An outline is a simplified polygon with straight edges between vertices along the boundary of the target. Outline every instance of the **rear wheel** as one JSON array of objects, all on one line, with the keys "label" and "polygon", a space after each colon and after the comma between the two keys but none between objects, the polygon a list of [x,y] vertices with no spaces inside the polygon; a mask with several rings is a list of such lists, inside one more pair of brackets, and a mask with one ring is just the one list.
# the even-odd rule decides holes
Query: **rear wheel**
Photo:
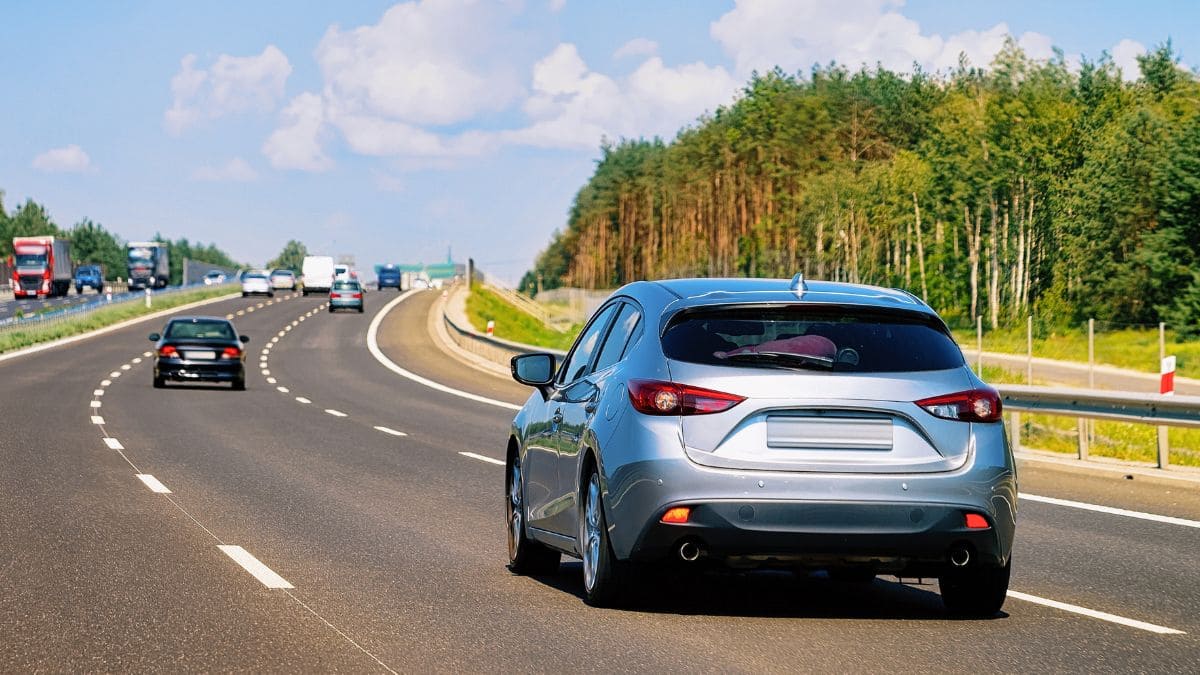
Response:
[{"label": "rear wheel", "polygon": [[1011,558],[1004,567],[973,567],[951,570],[939,577],[939,586],[944,606],[953,614],[982,618],[994,616],[999,612],[1004,603],[1008,589],[1011,569]]},{"label": "rear wheel", "polygon": [[246,388],[246,384],[244,375],[232,381],[232,389],[238,391],[244,391]]},{"label": "rear wheel", "polygon": [[525,515],[523,497],[523,484],[520,460],[518,455],[510,463],[506,488],[506,514],[508,549],[508,569],[517,574],[554,574],[559,570],[561,555],[557,552],[529,539],[525,527]]},{"label": "rear wheel", "polygon": [[593,467],[586,476],[583,486],[583,501],[580,522],[579,547],[583,563],[585,599],[588,604],[600,607],[615,607],[628,599],[630,591],[636,583],[636,576],[630,563],[617,560],[612,550],[606,521],[598,471]]},{"label": "rear wheel", "polygon": [[153,378],[153,387],[157,389],[165,388],[165,379],[157,376]]}]

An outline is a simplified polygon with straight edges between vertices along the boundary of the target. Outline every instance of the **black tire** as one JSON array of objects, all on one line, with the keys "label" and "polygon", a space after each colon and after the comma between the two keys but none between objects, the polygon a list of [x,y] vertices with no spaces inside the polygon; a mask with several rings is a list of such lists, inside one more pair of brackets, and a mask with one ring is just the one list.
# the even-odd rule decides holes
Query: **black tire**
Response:
[{"label": "black tire", "polygon": [[[626,603],[638,586],[638,576],[631,562],[616,559],[610,542],[598,472],[593,465],[585,474],[581,487],[578,547],[584,562],[584,583],[585,601],[590,605],[598,607],[619,607]],[[595,538],[594,574],[589,575],[589,529]],[[589,527],[589,514],[593,489],[595,493],[594,527]]]},{"label": "black tire", "polygon": [[363,306],[360,306],[358,309],[358,313],[362,314],[365,310]]},{"label": "black tire", "polygon": [[244,376],[243,377],[236,379],[232,381],[232,389],[236,391],[246,391],[246,384]]},{"label": "black tire", "polygon": [[505,511],[508,546],[508,569],[515,574],[524,575],[548,575],[557,573],[560,567],[561,557],[560,553],[530,539],[527,532],[523,496],[523,484],[521,466],[519,456],[514,455],[508,464],[506,471]]},{"label": "black tire", "polygon": [[1004,567],[973,567],[951,570],[939,577],[939,586],[944,606],[952,614],[965,617],[986,618],[994,616],[999,612],[1005,601],[1011,573],[1011,558]]},{"label": "black tire", "polygon": [[165,388],[166,384],[164,378],[160,377],[154,377],[153,382],[153,387],[157,389]]},{"label": "black tire", "polygon": [[836,568],[828,570],[828,575],[830,579],[838,583],[857,584],[865,584],[873,582],[876,577],[874,570],[867,568]]}]

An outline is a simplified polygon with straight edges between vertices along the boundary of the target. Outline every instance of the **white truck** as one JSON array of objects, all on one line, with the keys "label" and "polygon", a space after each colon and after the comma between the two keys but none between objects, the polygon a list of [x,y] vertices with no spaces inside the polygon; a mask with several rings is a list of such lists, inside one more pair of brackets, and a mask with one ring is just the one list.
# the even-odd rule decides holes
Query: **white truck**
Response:
[{"label": "white truck", "polygon": [[334,277],[334,259],[330,256],[313,255],[305,257],[302,264],[303,288],[303,295],[307,296],[313,293],[328,293],[331,289]]}]

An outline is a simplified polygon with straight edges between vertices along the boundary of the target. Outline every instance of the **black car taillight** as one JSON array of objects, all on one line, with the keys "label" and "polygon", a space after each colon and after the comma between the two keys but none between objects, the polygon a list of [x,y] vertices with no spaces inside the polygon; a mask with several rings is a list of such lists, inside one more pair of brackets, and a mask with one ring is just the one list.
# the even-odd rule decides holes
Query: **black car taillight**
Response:
[{"label": "black car taillight", "polygon": [[743,402],[746,398],[736,395],[677,383],[649,380],[630,380],[628,385],[629,397],[635,409],[644,414],[661,416],[672,415],[689,416],[723,412]]},{"label": "black car taillight", "polygon": [[980,388],[919,400],[916,404],[938,418],[975,422],[995,422],[1001,420],[1002,406],[998,392],[990,388]]}]

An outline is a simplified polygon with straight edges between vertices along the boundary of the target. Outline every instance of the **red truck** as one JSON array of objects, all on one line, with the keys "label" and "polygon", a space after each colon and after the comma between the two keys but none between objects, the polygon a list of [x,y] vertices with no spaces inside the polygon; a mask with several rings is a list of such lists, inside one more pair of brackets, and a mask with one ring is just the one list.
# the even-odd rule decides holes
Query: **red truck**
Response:
[{"label": "red truck", "polygon": [[71,285],[73,277],[73,266],[70,255],[69,241],[51,236],[34,236],[13,238],[14,255],[10,263],[13,269],[11,281],[15,299],[66,296]]}]

